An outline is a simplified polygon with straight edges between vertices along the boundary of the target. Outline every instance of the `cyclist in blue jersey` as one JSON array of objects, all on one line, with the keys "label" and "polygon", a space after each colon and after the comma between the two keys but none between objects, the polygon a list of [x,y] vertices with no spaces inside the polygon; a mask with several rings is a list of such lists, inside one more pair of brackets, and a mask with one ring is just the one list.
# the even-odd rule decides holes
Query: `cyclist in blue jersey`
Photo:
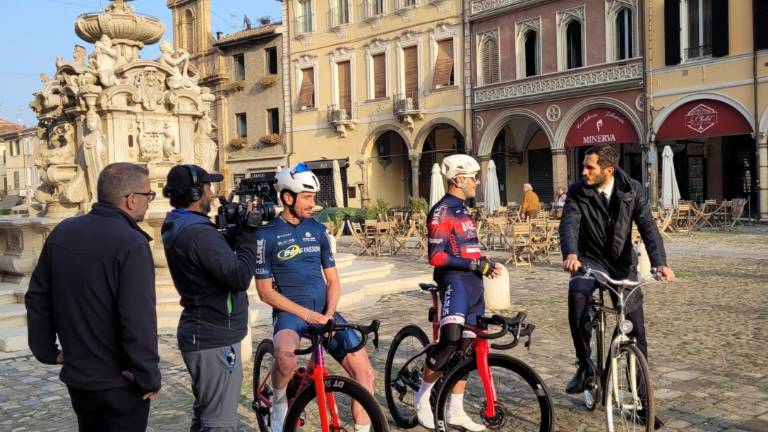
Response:
[{"label": "cyclist in blue jersey", "polygon": [[[434,266],[434,280],[441,289],[440,336],[438,343],[428,347],[424,378],[415,398],[418,422],[424,427],[434,430],[434,420],[429,398],[433,385],[447,365],[454,351],[467,347],[475,333],[463,329],[465,324],[476,325],[477,316],[485,314],[483,276],[495,277],[501,274],[501,264],[494,263],[487,257],[481,255],[475,223],[463,201],[475,197],[479,183],[480,166],[470,155],[458,154],[445,157],[442,163],[442,173],[448,181],[448,192],[430,211],[428,217],[428,251],[430,264]],[[447,420],[450,425],[474,432],[485,430],[483,425],[475,422],[467,415],[463,407],[464,382],[460,382],[452,390],[448,405]]]},{"label": "cyclist in blue jersey", "polygon": [[[345,319],[335,311],[340,295],[340,283],[331,250],[330,242],[324,226],[313,219],[316,195],[320,189],[319,181],[306,164],[300,163],[293,167],[287,167],[277,174],[275,188],[285,207],[278,217],[258,231],[257,248],[257,266],[255,275],[258,294],[263,301],[273,307],[275,361],[272,378],[274,393],[270,415],[272,431],[282,431],[287,408],[286,389],[297,365],[297,357],[294,352],[299,347],[300,336],[309,324],[324,324],[330,319],[343,324]],[[357,346],[360,342],[360,335],[348,330],[336,333],[327,350],[344,368],[354,380],[361,384],[370,392],[374,392],[374,371],[366,352],[362,350],[347,354],[345,350]],[[356,432],[366,432],[370,430],[370,420],[362,409],[353,405],[353,412]]]}]

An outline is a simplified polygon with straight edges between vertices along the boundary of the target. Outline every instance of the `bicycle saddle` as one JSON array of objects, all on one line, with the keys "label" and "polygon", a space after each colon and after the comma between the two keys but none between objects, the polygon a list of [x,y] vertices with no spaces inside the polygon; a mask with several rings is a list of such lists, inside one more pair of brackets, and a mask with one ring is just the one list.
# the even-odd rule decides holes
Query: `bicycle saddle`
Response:
[{"label": "bicycle saddle", "polygon": [[422,290],[431,292],[435,292],[439,291],[439,287],[435,284],[423,283],[419,283],[419,286]]}]

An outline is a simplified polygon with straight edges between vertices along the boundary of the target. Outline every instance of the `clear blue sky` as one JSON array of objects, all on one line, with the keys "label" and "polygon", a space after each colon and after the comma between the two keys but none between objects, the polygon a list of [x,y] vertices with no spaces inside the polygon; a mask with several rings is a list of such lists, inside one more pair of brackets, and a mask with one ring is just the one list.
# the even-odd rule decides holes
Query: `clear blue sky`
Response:
[{"label": "clear blue sky", "polygon": [[[78,15],[102,10],[109,0],[0,0],[0,91],[0,118],[15,122],[20,118],[23,125],[36,125],[34,113],[27,107],[33,93],[43,87],[38,74],[45,72],[52,77],[55,71],[55,58],[59,56],[70,60],[75,43],[85,45],[90,55],[93,47],[77,37],[74,31],[74,23]],[[243,22],[243,15],[248,15],[255,26],[260,16],[270,16],[275,21],[280,21],[280,2],[276,0],[211,0],[212,16],[212,32],[221,31],[226,34],[241,30]],[[136,0],[131,3],[137,13],[154,16],[162,20],[166,26],[165,38],[173,40],[170,28],[171,14],[166,0]],[[158,54],[157,44],[142,49],[142,58],[156,58]]]}]

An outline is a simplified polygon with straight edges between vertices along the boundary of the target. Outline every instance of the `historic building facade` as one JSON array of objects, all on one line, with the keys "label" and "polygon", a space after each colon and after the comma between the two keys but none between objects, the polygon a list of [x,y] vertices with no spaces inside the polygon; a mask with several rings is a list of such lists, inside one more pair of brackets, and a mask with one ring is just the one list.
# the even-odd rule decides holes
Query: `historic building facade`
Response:
[{"label": "historic building facade", "polygon": [[[747,215],[768,218],[768,158],[766,133],[768,129],[768,2],[757,0],[650,0],[647,62],[650,150],[655,157],[666,145],[673,149],[676,173],[682,198],[692,200],[745,198],[751,200]],[[653,176],[658,176],[658,169],[651,169]]]},{"label": "historic building facade", "polygon": [[466,13],[470,28],[468,44],[471,49],[473,136],[476,152],[485,165],[491,158],[495,161],[503,202],[521,202],[523,183],[531,183],[543,202],[552,202],[556,189],[578,178],[585,149],[594,144],[615,144],[622,153],[622,167],[637,180],[645,179],[642,151],[645,133],[643,85],[643,0],[504,0],[500,1],[466,0]]},{"label": "historic building facade", "polygon": [[264,19],[251,29],[249,22],[243,30],[228,35],[212,34],[210,20],[210,0],[168,0],[167,5],[172,10],[174,44],[177,49],[182,49],[190,53],[190,59],[200,79],[201,84],[211,89],[216,98],[211,116],[219,149],[218,169],[225,175],[224,190],[230,190],[243,177],[256,177],[271,180],[278,167],[287,164],[288,155],[285,131],[284,84],[284,60],[283,25]]},{"label": "historic building facade", "polygon": [[1,173],[0,186],[4,195],[31,196],[34,191],[40,184],[40,177],[34,162],[34,154],[40,141],[37,135],[37,128],[26,128],[0,134],[0,144],[3,148],[3,155]]},{"label": "historic building facade", "polygon": [[290,55],[286,81],[289,90],[286,104],[290,109],[286,124],[291,162],[308,161],[320,176],[324,186],[332,188],[330,167],[333,160],[338,160],[343,180],[343,202],[327,201],[326,205],[358,207],[380,198],[393,206],[406,205],[410,196],[428,196],[430,167],[446,154],[468,149],[471,144],[466,94],[467,75],[462,1],[452,0],[285,0],[282,9]]}]

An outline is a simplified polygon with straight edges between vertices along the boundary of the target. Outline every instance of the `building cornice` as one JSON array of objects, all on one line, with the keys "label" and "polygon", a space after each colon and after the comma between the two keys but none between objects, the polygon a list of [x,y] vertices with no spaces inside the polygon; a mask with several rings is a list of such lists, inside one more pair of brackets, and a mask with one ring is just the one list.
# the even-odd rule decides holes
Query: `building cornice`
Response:
[{"label": "building cornice", "polygon": [[473,21],[498,15],[517,9],[551,1],[553,0],[471,0],[469,21]]},{"label": "building cornice", "polygon": [[475,89],[473,93],[475,107],[480,108],[503,103],[525,103],[543,100],[560,99],[593,92],[612,91],[638,87],[642,87],[642,61],[636,61],[631,63],[617,65],[603,66],[579,72],[570,71],[542,77],[538,77],[486,88]]}]

